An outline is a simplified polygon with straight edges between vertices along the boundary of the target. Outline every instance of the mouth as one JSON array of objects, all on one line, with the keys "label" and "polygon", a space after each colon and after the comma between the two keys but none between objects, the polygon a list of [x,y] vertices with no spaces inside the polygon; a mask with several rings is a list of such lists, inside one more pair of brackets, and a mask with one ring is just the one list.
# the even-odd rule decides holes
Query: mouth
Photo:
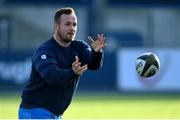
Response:
[{"label": "mouth", "polygon": [[74,33],[66,33],[69,35],[74,36]]}]

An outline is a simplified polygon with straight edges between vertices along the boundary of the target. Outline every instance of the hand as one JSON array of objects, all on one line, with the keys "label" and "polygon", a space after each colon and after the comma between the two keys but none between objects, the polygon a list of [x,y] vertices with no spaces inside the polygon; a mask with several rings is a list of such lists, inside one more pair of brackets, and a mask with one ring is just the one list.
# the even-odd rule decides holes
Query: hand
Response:
[{"label": "hand", "polygon": [[102,50],[105,46],[105,38],[103,34],[99,35],[98,33],[97,40],[95,41],[89,36],[88,35],[88,40],[91,47],[97,52],[102,52]]},{"label": "hand", "polygon": [[73,72],[74,71],[77,75],[81,75],[82,74],[88,69],[87,64],[83,66],[81,66],[81,62],[79,62],[79,60],[78,56],[75,56],[75,61],[72,65]]}]

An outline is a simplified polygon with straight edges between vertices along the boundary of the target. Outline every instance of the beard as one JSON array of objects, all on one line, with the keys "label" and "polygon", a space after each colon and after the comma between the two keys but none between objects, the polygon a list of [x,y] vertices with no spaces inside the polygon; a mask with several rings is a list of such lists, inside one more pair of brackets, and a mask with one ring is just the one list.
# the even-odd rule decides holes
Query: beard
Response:
[{"label": "beard", "polygon": [[73,39],[63,38],[61,38],[62,41],[66,43],[69,43],[73,41]]},{"label": "beard", "polygon": [[66,43],[69,43],[73,41],[74,37],[74,35],[66,34],[67,35],[58,34],[58,36],[60,39],[61,40]]}]

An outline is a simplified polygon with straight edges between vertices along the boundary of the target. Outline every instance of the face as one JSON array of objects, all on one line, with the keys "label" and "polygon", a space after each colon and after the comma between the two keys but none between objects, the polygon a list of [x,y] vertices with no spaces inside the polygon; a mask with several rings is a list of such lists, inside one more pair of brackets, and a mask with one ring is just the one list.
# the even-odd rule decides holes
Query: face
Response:
[{"label": "face", "polygon": [[77,20],[76,15],[72,14],[66,15],[68,14],[62,14],[60,20],[59,19],[59,24],[56,25],[56,29],[55,31],[60,40],[61,40],[66,43],[67,43],[71,42],[74,38],[76,34],[77,28]]}]

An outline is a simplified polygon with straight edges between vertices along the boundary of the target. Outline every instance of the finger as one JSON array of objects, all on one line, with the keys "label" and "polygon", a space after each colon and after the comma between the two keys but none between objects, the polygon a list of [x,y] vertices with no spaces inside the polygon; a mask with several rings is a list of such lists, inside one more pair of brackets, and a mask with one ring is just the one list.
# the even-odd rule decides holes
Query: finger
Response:
[{"label": "finger", "polygon": [[107,39],[105,38],[107,37],[103,37],[103,40]]},{"label": "finger", "polygon": [[82,68],[82,69],[87,67],[89,65],[86,64],[80,67]]},{"label": "finger", "polygon": [[77,62],[74,66],[74,69],[79,69],[79,68],[81,64],[79,61],[78,64]]},{"label": "finger", "polygon": [[98,40],[97,41],[97,45],[99,45],[104,44],[104,40],[102,38]]},{"label": "finger", "polygon": [[88,36],[88,40],[91,45],[94,41],[92,38],[93,37]]},{"label": "finger", "polygon": [[105,35],[101,34],[100,36],[103,37]]},{"label": "finger", "polygon": [[77,62],[78,61],[76,61],[72,63],[72,67],[74,68],[74,67]]},{"label": "finger", "polygon": [[72,66],[76,66],[74,65],[77,64],[79,61],[79,59],[76,55],[75,57],[75,62],[72,63]]},{"label": "finger", "polygon": [[88,66],[86,65],[82,66],[79,66],[77,69],[78,72],[85,68],[86,67]]},{"label": "finger", "polygon": [[107,38],[103,37],[102,41],[101,41],[103,45],[105,43],[105,39]]},{"label": "finger", "polygon": [[79,73],[80,74],[84,73],[87,69],[87,67],[83,68]]},{"label": "finger", "polygon": [[98,49],[103,49],[106,45],[107,44],[103,44],[99,45]]},{"label": "finger", "polygon": [[100,46],[100,49],[103,49],[105,46],[105,44],[104,44]]},{"label": "finger", "polygon": [[79,61],[79,60],[78,56],[75,56],[75,60],[78,61]]},{"label": "finger", "polygon": [[86,68],[87,66],[87,64],[84,65],[79,67],[78,66],[78,71],[82,71],[81,70]]},{"label": "finger", "polygon": [[101,34],[102,37],[104,37],[104,34]]},{"label": "finger", "polygon": [[99,40],[101,37],[99,33],[97,36],[97,40]]},{"label": "finger", "polygon": [[100,39],[102,45],[103,43],[104,45],[106,37],[102,36],[104,37],[101,37],[101,41]]},{"label": "finger", "polygon": [[88,69],[87,64],[81,67],[79,67],[79,69],[78,74],[82,74],[83,73]]},{"label": "finger", "polygon": [[77,74],[78,74],[79,70],[81,64],[79,63],[77,63],[73,68],[72,66],[73,71]]},{"label": "finger", "polygon": [[102,34],[100,36],[99,34],[99,39],[97,40],[102,41],[104,40],[104,35]]},{"label": "finger", "polygon": [[102,33],[102,40],[105,40],[106,38]]}]

